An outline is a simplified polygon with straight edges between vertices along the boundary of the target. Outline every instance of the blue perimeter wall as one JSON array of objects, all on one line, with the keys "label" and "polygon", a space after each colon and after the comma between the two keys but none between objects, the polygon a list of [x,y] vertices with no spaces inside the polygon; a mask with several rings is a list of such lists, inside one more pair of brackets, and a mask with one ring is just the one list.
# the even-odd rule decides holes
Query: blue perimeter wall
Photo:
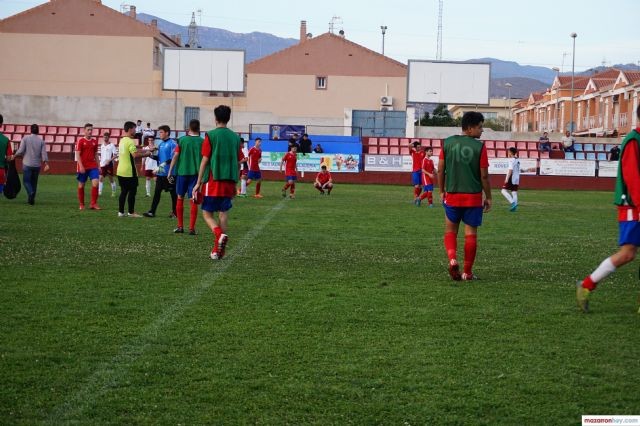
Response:
[{"label": "blue perimeter wall", "polygon": [[[312,142],[312,150],[319,142],[325,153],[357,154],[362,155],[362,144],[360,138],[356,136],[313,135],[310,133],[309,138]],[[251,138],[248,144],[249,149],[254,145],[255,138],[259,137],[262,138],[262,150],[266,152],[286,152],[288,147],[288,140],[269,140],[269,133],[252,133]]]}]

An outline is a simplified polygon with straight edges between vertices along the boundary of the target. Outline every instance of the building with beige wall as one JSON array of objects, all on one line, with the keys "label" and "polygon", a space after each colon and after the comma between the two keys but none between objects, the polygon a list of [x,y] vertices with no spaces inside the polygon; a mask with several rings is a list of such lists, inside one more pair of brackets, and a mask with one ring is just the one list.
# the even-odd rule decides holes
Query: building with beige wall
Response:
[{"label": "building with beige wall", "polygon": [[486,121],[490,119],[495,120],[510,120],[510,110],[515,104],[517,100],[516,99],[496,98],[491,98],[489,101],[489,105],[449,105],[448,107],[451,117],[456,118],[462,117],[463,114],[468,111],[476,111],[482,113]]}]

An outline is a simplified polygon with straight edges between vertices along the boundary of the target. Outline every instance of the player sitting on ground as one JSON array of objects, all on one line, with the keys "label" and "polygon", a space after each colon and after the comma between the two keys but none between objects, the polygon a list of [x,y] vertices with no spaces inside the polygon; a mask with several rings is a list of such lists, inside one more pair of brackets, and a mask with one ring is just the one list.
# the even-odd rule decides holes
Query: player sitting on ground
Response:
[{"label": "player sitting on ground", "polygon": [[326,190],[327,195],[330,195],[333,188],[333,184],[331,174],[327,169],[326,165],[321,165],[321,172],[318,173],[315,180],[314,187],[319,190],[319,191],[323,196]]}]

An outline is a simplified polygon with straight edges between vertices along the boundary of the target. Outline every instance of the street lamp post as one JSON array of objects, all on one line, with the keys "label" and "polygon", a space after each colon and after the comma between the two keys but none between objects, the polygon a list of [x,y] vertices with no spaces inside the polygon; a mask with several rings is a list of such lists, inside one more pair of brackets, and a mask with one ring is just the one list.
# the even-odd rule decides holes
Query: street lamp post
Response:
[{"label": "street lamp post", "polygon": [[[555,123],[554,130],[558,130],[559,128],[559,116],[558,112],[559,102],[559,85],[557,89],[556,87],[556,96],[555,117]],[[560,69],[557,67],[553,67],[552,70],[556,72],[558,78],[559,76]]]},{"label": "street lamp post", "polygon": [[384,25],[380,27],[382,32],[382,55],[386,54],[385,53],[385,37],[386,31],[388,27]]},{"label": "street lamp post", "polygon": [[570,131],[573,135],[574,129],[574,88],[575,66],[575,41],[578,33],[573,32],[569,35],[572,37],[573,41],[572,67],[571,90],[571,101],[570,124]]},{"label": "street lamp post", "polygon": [[510,102],[511,98],[510,92],[511,90],[512,84],[507,82],[504,86],[508,88],[508,104],[509,116],[508,114],[509,120],[509,127],[510,131],[513,131],[512,126],[512,119]]}]

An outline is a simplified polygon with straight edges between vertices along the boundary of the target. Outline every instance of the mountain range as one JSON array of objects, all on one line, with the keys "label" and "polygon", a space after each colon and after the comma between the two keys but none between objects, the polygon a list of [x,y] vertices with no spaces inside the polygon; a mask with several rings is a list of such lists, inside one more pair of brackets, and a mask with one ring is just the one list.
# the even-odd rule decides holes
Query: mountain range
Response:
[{"label": "mountain range", "polygon": [[[491,74],[490,97],[506,97],[510,95],[513,100],[528,97],[530,93],[544,91],[550,86],[557,72],[550,68],[539,66],[521,65],[513,61],[506,61],[489,57],[470,59],[464,62],[491,62]],[[198,26],[198,43],[201,48],[238,49],[245,50],[245,61],[250,62],[296,44],[298,40],[294,38],[282,38],[264,32],[236,33],[218,28]],[[180,35],[184,46],[188,41],[188,25],[179,25],[154,16],[138,12],[137,19],[148,24],[153,19],[157,20],[158,28],[167,35]],[[627,70],[640,70],[636,64],[617,64],[612,67]],[[603,70],[605,67],[596,67],[575,75],[590,75]],[[504,85],[509,82],[512,86],[510,90]],[[571,75],[566,72],[561,75]]]}]

